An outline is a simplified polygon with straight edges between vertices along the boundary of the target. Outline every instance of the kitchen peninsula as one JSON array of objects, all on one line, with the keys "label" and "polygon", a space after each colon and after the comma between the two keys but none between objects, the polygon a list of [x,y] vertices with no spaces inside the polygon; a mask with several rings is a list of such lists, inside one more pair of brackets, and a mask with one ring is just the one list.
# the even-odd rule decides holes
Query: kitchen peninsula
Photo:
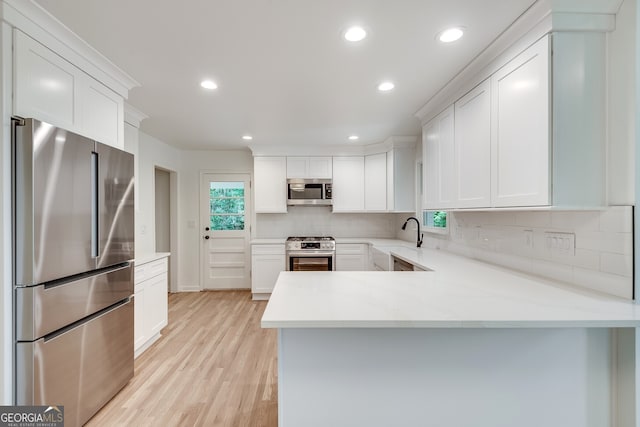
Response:
[{"label": "kitchen peninsula", "polygon": [[422,249],[418,266],[434,270],[427,272],[282,272],[262,319],[262,327],[279,329],[279,426],[421,425],[456,427],[558,426],[571,427],[623,425],[635,419],[635,330],[640,324],[640,307],[631,302],[434,250]]}]

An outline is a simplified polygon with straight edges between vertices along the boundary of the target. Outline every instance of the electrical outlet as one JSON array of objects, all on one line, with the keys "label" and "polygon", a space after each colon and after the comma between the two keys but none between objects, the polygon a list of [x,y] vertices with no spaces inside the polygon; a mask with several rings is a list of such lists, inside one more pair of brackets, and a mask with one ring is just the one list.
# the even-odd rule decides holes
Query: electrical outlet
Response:
[{"label": "electrical outlet", "polygon": [[575,255],[575,233],[551,232],[545,232],[545,246],[548,252],[552,254]]},{"label": "electrical outlet", "polygon": [[533,248],[534,247],[534,243],[533,230],[524,230],[524,241],[525,247],[529,248]]}]

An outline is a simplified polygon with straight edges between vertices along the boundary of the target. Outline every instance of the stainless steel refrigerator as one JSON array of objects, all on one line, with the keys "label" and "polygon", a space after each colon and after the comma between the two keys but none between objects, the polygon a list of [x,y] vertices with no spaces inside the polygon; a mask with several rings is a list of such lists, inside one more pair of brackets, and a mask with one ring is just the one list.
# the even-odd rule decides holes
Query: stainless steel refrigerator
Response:
[{"label": "stainless steel refrigerator", "polygon": [[134,342],[133,310],[134,204],[133,155],[37,120],[15,118],[13,127],[14,227],[14,289],[16,384],[16,405],[64,405],[66,426],[83,425],[133,377]]}]

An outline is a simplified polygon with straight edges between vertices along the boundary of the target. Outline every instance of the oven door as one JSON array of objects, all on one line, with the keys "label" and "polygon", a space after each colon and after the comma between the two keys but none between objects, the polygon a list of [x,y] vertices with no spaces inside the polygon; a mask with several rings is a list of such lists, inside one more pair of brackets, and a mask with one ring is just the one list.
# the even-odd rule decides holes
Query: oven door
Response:
[{"label": "oven door", "polygon": [[335,251],[306,251],[292,251],[287,253],[287,271],[333,271],[335,268]]}]

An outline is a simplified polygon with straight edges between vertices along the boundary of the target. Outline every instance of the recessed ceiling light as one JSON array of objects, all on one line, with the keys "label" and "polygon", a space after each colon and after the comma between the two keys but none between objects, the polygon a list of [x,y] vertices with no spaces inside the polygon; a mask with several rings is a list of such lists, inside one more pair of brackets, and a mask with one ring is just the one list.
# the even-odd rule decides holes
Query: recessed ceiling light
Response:
[{"label": "recessed ceiling light", "polygon": [[392,82],[387,81],[380,83],[378,86],[378,90],[381,91],[385,92],[394,89],[395,85]]},{"label": "recessed ceiling light", "polygon": [[211,90],[216,89],[218,87],[216,83],[210,80],[203,80],[200,84],[203,88]]},{"label": "recessed ceiling light", "polygon": [[251,140],[254,138],[250,135],[243,135],[242,138],[244,140]]},{"label": "recessed ceiling light", "polygon": [[442,42],[447,43],[453,42],[459,40],[463,36],[464,32],[463,28],[459,27],[454,27],[445,30],[437,34],[437,38]]},{"label": "recessed ceiling light", "polygon": [[348,137],[349,140],[354,141],[359,139],[359,136],[355,135],[352,135]]},{"label": "recessed ceiling light", "polygon": [[357,42],[362,40],[366,37],[367,33],[366,32],[363,28],[358,26],[348,28],[344,34],[344,38],[349,41],[353,42]]}]

